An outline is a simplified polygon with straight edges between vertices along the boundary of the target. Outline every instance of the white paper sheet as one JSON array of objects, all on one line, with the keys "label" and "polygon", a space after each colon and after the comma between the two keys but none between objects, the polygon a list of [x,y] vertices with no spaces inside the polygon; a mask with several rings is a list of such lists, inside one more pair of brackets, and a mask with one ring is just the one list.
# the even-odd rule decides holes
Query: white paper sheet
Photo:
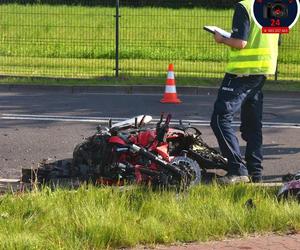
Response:
[{"label": "white paper sheet", "polygon": [[231,37],[231,33],[228,32],[218,27],[214,26],[204,26],[204,30],[208,31],[209,32],[214,34],[215,32],[216,31],[222,35],[224,37],[229,38]]}]

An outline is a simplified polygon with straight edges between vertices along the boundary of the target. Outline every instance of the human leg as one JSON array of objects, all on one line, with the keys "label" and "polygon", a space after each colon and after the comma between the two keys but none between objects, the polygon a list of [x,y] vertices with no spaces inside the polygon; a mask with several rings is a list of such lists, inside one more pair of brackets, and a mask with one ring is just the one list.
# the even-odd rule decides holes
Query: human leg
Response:
[{"label": "human leg", "polygon": [[242,105],[241,110],[241,125],[240,129],[242,138],[247,142],[245,154],[246,165],[248,170],[249,174],[254,182],[261,181],[263,168],[262,165],[263,156],[262,151],[263,136],[262,135],[262,125],[263,103],[263,96],[262,89],[265,79],[264,75],[260,77],[257,77],[258,86],[251,91],[247,97]]},{"label": "human leg", "polygon": [[230,74],[226,74],[224,78],[221,86],[219,90],[217,99],[214,105],[214,110],[211,119],[211,127],[218,141],[220,149],[224,157],[228,159],[228,175],[247,176],[248,174],[247,168],[243,162],[241,154],[238,140],[232,127],[232,123],[234,115],[240,108],[243,102],[246,97],[249,90],[245,87],[243,83],[243,79]]}]

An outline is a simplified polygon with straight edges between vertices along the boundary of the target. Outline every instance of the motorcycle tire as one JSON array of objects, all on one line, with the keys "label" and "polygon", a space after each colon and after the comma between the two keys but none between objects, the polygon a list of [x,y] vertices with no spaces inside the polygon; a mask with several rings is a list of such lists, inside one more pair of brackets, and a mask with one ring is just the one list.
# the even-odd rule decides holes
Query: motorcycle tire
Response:
[{"label": "motorcycle tire", "polygon": [[198,163],[189,157],[179,156],[180,157],[175,157],[171,162],[171,164],[173,164],[177,166],[182,170],[185,171],[187,176],[188,176],[187,185],[189,186],[193,186],[199,184],[201,181],[201,169]]},{"label": "motorcycle tire", "polygon": [[102,175],[105,171],[106,163],[110,160],[107,158],[111,155],[107,152],[108,150],[108,146],[105,138],[101,136],[94,135],[94,136],[89,137],[82,142],[75,146],[73,153],[72,171],[74,175]]}]

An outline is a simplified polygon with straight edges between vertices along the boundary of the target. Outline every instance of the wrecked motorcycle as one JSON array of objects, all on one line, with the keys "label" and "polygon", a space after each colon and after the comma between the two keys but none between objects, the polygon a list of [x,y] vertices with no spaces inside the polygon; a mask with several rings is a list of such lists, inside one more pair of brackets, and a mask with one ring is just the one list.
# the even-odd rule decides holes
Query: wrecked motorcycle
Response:
[{"label": "wrecked motorcycle", "polygon": [[198,129],[182,123],[170,125],[171,115],[168,115],[165,120],[163,114],[155,127],[150,127],[146,125],[151,121],[152,117],[143,115],[112,125],[111,119],[108,127],[98,126],[95,134],[87,138],[75,147],[72,161],[50,164],[44,163],[36,170],[34,176],[30,170],[23,170],[23,181],[37,181],[40,183],[45,183],[56,180],[76,178],[82,181],[90,181],[95,184],[116,185],[121,185],[133,183],[150,185],[154,187],[170,187],[172,186],[184,188],[198,184],[207,169],[216,168],[226,169],[227,164],[227,160],[223,157],[215,150],[207,145],[201,138],[201,133]]}]

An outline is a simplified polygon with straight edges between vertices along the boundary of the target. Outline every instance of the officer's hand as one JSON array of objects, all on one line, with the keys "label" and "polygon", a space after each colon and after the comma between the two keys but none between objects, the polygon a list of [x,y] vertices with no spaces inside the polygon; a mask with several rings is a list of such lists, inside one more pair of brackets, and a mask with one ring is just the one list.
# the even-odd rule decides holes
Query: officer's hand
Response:
[{"label": "officer's hand", "polygon": [[221,34],[216,31],[215,30],[215,34],[214,37],[216,42],[219,43],[223,43],[224,39],[224,38]]}]

